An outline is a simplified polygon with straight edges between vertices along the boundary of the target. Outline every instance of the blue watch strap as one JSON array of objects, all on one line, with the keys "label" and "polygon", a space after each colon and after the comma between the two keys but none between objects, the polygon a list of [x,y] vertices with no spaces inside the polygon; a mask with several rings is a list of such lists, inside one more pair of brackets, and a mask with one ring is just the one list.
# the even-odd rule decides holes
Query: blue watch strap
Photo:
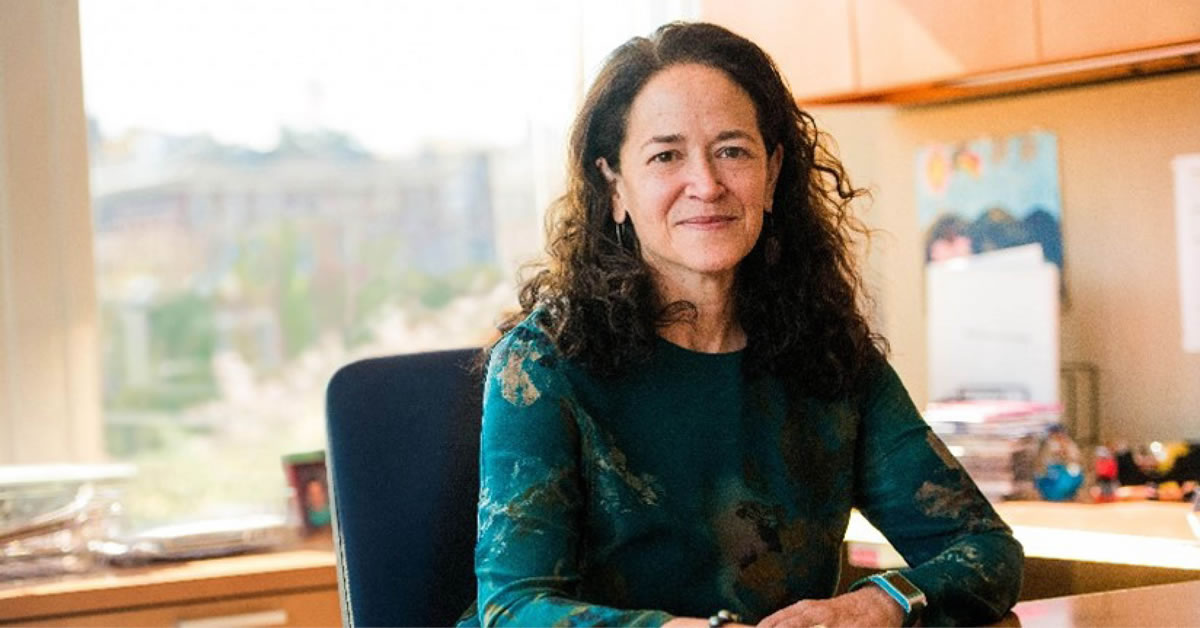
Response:
[{"label": "blue watch strap", "polygon": [[[857,581],[851,585],[849,590],[853,591],[869,584],[873,584],[881,589],[900,605],[904,613],[903,626],[913,626],[916,622],[925,606],[925,596],[901,574],[895,571],[889,571],[881,574],[873,574]],[[918,592],[915,600],[901,591],[889,580],[893,578],[903,579],[912,589]],[[914,609],[914,600],[917,604]]]},{"label": "blue watch strap", "polygon": [[902,606],[906,617],[912,613],[912,606],[908,598],[901,593],[886,579],[879,574],[868,576],[868,580],[881,588],[890,596]]}]

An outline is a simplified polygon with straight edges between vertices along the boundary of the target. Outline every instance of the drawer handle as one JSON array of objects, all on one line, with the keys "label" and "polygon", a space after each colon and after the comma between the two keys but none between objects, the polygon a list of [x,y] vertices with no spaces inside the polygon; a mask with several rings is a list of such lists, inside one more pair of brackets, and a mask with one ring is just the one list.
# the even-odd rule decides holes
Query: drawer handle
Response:
[{"label": "drawer handle", "polygon": [[248,613],[180,620],[176,622],[176,628],[209,628],[234,626],[239,627],[251,627],[284,626],[288,621],[288,614],[284,609]]}]

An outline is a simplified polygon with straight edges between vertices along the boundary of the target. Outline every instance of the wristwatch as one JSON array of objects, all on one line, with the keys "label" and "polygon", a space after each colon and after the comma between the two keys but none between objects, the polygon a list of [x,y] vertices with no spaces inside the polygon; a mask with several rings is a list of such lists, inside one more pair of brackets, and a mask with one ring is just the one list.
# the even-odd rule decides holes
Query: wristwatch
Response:
[{"label": "wristwatch", "polygon": [[869,584],[876,585],[896,601],[904,611],[904,620],[902,625],[906,627],[914,625],[927,605],[926,595],[910,581],[897,571],[890,570],[877,574],[871,575],[857,581],[850,588],[851,592]]}]

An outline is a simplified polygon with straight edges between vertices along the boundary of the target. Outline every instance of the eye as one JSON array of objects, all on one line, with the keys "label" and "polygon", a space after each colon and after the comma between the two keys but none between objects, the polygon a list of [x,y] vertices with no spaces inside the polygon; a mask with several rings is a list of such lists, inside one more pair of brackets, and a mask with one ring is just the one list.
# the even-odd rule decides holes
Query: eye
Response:
[{"label": "eye", "polygon": [[649,163],[669,163],[676,160],[678,157],[677,151],[670,150],[672,151],[665,151],[655,154],[649,159]]},{"label": "eye", "polygon": [[738,159],[751,156],[750,152],[745,148],[738,146],[726,146],[718,149],[717,154],[718,157]]}]

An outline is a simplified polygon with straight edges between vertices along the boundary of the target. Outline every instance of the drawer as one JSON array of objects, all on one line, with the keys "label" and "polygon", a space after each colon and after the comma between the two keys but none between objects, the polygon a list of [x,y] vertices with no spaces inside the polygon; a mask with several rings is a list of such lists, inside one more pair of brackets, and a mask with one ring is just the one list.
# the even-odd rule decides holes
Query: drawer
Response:
[{"label": "drawer", "polygon": [[219,626],[337,626],[341,624],[340,608],[336,588],[312,591],[140,608],[122,611],[68,616],[32,622],[22,621],[24,626],[102,626],[208,628]]}]

